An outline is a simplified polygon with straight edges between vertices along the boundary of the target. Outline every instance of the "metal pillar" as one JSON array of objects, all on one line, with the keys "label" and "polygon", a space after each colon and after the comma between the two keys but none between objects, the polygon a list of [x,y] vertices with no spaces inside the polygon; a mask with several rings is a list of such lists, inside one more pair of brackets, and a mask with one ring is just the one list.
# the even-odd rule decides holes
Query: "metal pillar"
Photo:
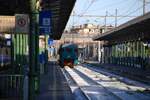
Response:
[{"label": "metal pillar", "polygon": [[32,31],[33,26],[32,23],[33,23],[32,18],[32,14],[30,17],[30,26],[29,41],[29,100],[34,100],[35,97],[33,96],[35,95],[34,90],[34,72],[35,74],[34,65],[34,43],[33,45],[34,41],[33,36],[34,33]]},{"label": "metal pillar", "polygon": [[101,44],[99,40],[98,43],[98,61],[101,62],[101,45],[100,47]]},{"label": "metal pillar", "polygon": [[15,42],[14,44],[15,37],[14,33],[11,33],[11,64],[13,68],[13,74],[15,71],[15,62],[14,64],[15,60],[15,52],[14,54],[15,50],[14,49],[15,45],[14,47]]},{"label": "metal pillar", "polygon": [[36,8],[35,10],[36,6],[35,8],[36,4],[36,0],[30,0],[30,5],[31,9],[30,16],[30,32],[28,38],[29,36],[29,100],[34,100],[35,98],[35,89],[34,91],[35,87],[35,75],[36,77],[35,68],[36,63],[35,56],[36,54],[35,49],[36,40],[35,42],[36,27],[36,23],[35,25],[36,21],[35,14],[32,13],[35,12]]}]

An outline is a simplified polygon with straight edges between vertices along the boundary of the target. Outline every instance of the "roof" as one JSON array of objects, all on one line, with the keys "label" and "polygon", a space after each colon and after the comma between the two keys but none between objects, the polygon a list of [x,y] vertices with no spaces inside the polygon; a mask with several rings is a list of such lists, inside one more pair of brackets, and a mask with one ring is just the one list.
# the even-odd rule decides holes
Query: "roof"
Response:
[{"label": "roof", "polygon": [[55,39],[60,39],[63,32],[67,23],[72,10],[74,6],[76,0],[51,0],[53,1],[50,6],[52,13],[52,28],[53,36],[51,36]]},{"label": "roof", "polygon": [[[60,39],[64,29],[68,20],[75,3],[76,0],[43,0],[46,1],[46,5],[47,5],[46,7],[52,11],[52,34],[53,32],[52,38],[58,40],[56,39]],[[30,4],[31,0],[0,0],[0,15],[14,15],[16,13],[30,13],[32,7],[30,7]]]},{"label": "roof", "polygon": [[30,0],[0,0],[0,15],[14,15],[16,13],[29,13],[30,9],[30,3],[29,5]]},{"label": "roof", "polygon": [[102,34],[102,35],[95,36],[94,35],[93,40],[108,40],[106,41],[116,40],[117,42],[118,38],[121,38],[121,40],[125,40],[126,37],[132,36],[133,37],[129,39],[139,38],[138,37],[138,36],[141,37],[140,33],[141,35],[141,33],[145,35],[149,33],[147,32],[150,32],[150,27],[149,29],[150,23],[150,12],[148,13],[147,13],[144,15],[138,17],[123,24],[107,32]]}]

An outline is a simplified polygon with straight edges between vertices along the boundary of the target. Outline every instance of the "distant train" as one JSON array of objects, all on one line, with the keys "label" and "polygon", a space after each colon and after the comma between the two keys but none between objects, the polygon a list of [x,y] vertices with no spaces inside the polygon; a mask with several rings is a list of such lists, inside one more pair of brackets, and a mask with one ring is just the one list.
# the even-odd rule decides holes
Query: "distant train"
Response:
[{"label": "distant train", "polygon": [[60,46],[59,51],[59,64],[63,69],[64,66],[68,66],[72,68],[74,67],[74,65],[78,64],[78,46],[76,44],[70,43],[66,43],[68,44],[64,44]]}]

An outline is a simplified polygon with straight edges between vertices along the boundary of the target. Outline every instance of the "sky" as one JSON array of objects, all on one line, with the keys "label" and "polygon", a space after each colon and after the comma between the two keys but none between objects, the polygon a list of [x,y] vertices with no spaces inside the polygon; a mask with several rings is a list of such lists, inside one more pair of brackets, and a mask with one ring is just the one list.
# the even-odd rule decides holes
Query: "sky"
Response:
[{"label": "sky", "polygon": [[[117,20],[117,25],[123,24],[124,23],[134,18],[143,14],[143,0],[76,0],[76,3],[74,7],[71,15],[75,15],[74,16],[70,16],[69,20],[67,24],[66,29],[68,29],[72,27],[73,26],[81,25],[87,23],[92,23],[98,25],[105,25],[105,18],[103,17],[80,17],[76,15],[91,15],[106,16],[106,12],[107,12],[107,16],[116,15],[116,8],[117,10],[117,15],[120,16],[134,16],[132,17],[118,17]],[[106,17],[106,25],[115,25],[115,18]],[[150,10],[150,0],[146,0],[146,12],[149,12]]]}]

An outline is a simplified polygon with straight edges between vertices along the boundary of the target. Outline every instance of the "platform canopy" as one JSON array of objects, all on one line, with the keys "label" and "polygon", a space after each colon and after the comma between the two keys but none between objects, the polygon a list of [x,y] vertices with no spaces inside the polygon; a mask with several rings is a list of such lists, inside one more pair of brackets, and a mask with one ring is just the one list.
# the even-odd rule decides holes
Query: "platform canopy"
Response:
[{"label": "platform canopy", "polygon": [[[52,34],[53,39],[60,39],[61,36],[68,20],[75,3],[76,0],[42,0],[47,3],[46,4],[47,9],[48,9],[52,11],[52,30],[53,36]],[[25,13],[30,14],[31,12],[30,2],[32,1],[36,1],[36,2],[39,0],[0,0],[0,15],[5,15],[9,16],[14,15],[17,13],[19,14],[20,13]]]},{"label": "platform canopy", "polygon": [[70,16],[72,10],[74,6],[76,0],[51,0],[50,7],[50,8],[52,12],[52,30],[53,36],[51,36],[55,39],[60,39],[63,32]]},{"label": "platform canopy", "polygon": [[103,41],[103,40],[116,42],[129,41],[140,39],[150,39],[150,13],[145,13],[147,14],[138,17],[123,24],[107,32],[100,35],[96,36],[93,37],[93,40],[98,40]]}]

